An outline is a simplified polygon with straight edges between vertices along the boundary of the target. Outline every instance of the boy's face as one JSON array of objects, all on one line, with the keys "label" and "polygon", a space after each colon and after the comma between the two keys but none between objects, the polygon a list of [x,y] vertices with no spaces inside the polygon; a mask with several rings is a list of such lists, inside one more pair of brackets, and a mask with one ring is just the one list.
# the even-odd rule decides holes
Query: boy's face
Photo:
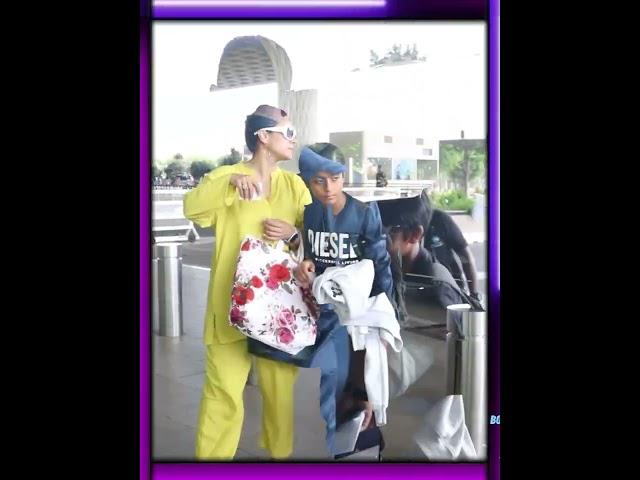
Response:
[{"label": "boy's face", "polygon": [[390,234],[391,240],[391,249],[393,254],[396,255],[401,254],[399,255],[403,256],[407,255],[411,247],[411,242],[405,239],[405,235],[403,231],[397,231],[391,230]]},{"label": "boy's face", "polygon": [[396,255],[407,256],[411,254],[415,244],[421,241],[422,237],[422,232],[420,228],[412,232],[408,232],[395,228],[391,228],[389,232],[391,240],[391,247],[392,253]]},{"label": "boy's face", "polygon": [[321,171],[315,174],[310,180],[310,189],[315,198],[316,198],[325,206],[332,205],[340,198],[339,196],[343,189],[344,177],[342,173],[336,174]]}]

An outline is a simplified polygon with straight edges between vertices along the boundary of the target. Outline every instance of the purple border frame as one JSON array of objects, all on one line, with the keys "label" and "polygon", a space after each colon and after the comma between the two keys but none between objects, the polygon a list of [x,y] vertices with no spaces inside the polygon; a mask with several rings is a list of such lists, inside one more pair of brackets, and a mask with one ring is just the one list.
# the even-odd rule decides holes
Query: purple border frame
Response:
[{"label": "purple border frame", "polygon": [[[141,0],[140,49],[140,293],[140,480],[202,479],[228,475],[238,478],[255,476],[285,478],[290,476],[323,477],[328,475],[347,476],[361,475],[372,480],[400,475],[406,480],[425,478],[432,480],[500,480],[500,425],[488,425],[488,463],[454,464],[407,463],[371,464],[320,464],[176,463],[151,463],[150,398],[151,375],[150,366],[150,196],[150,45],[150,21],[145,15],[145,0]],[[488,202],[488,269],[489,317],[490,331],[489,414],[500,415],[500,331],[499,236],[500,230],[499,191],[499,86],[500,62],[499,36],[500,0],[487,0],[489,5],[488,30],[489,75],[488,108],[489,181]],[[263,12],[249,9],[205,9],[182,11],[174,8],[171,12],[159,12],[155,8],[153,18],[251,18],[270,17],[274,18],[353,17],[383,17],[394,16],[393,0],[387,0],[387,7],[371,9],[342,9],[322,8],[313,11],[309,9],[275,8]],[[448,17],[453,10],[444,4],[433,6],[435,18]],[[476,9],[485,0],[467,0],[460,2]],[[424,8],[416,9],[416,17],[424,18]],[[463,6],[459,3],[452,8],[457,12]],[[407,10],[407,6],[400,17],[407,17]]]},{"label": "purple border frame", "polygon": [[151,354],[150,335],[151,328],[150,321],[150,279],[151,270],[150,247],[150,199],[151,195],[150,182],[151,171],[150,166],[150,126],[149,122],[150,102],[150,65],[149,61],[150,49],[149,41],[150,25],[145,19],[141,19],[140,30],[140,90],[139,94],[140,116],[140,135],[139,139],[140,159],[140,253],[139,261],[140,269],[140,292],[139,302],[140,314],[139,359],[140,403],[140,480],[149,480],[151,455],[150,405],[151,378],[150,363]]},{"label": "purple border frame", "polygon": [[391,17],[400,18],[443,19],[484,19],[488,0],[385,0],[385,6],[327,6],[314,8],[297,6],[275,7],[199,7],[152,6],[152,17],[156,19],[171,18],[189,18],[193,19],[204,18],[210,19],[231,18],[315,18],[319,17],[346,18],[386,18]]},{"label": "purple border frame", "polygon": [[[500,318],[500,185],[500,85],[500,0],[489,0],[489,16],[488,20],[489,40],[488,50],[489,56],[488,124],[489,176],[488,207],[488,236],[489,302],[489,366],[489,414],[500,415],[500,351],[501,347]],[[500,424],[488,426],[488,442],[489,480],[500,480]]]}]

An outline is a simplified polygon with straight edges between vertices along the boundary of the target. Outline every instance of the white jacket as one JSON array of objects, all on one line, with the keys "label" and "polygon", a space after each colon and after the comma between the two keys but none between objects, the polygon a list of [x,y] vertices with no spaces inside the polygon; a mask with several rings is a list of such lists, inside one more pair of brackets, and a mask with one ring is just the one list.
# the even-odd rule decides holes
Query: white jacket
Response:
[{"label": "white jacket", "polygon": [[385,292],[369,299],[374,277],[374,270],[372,260],[364,259],[356,263],[340,267],[329,267],[313,281],[313,293],[319,304],[333,304],[341,324],[347,327],[354,351],[366,349],[365,362],[365,382],[368,399],[372,406],[378,427],[386,424],[386,410],[389,400],[389,387],[387,354],[386,347],[389,346],[398,352],[403,348],[399,325],[393,308]]}]

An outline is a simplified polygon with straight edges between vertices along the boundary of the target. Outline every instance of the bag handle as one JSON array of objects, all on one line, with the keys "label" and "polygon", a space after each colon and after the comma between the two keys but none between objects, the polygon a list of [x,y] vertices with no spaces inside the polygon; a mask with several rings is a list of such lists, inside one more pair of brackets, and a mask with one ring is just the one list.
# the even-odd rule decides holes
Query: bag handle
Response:
[{"label": "bag handle", "polygon": [[[304,258],[304,248],[302,239],[300,234],[300,240],[299,240],[297,249],[293,250],[290,247],[289,253],[292,259],[298,264],[302,262]],[[279,239],[273,248],[284,252],[284,249],[287,244],[283,239]]]},{"label": "bag handle", "polygon": [[292,251],[290,247],[290,252],[289,252],[291,257],[296,263],[300,264],[304,259],[304,243],[302,237],[302,235],[299,231],[299,238],[298,245],[297,249],[293,250]]}]

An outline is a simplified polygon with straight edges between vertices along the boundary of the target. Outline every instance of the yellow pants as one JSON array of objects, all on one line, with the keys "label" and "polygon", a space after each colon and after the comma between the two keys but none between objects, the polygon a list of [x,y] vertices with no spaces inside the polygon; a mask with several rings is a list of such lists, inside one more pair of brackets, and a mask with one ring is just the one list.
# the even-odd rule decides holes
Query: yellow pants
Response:
[{"label": "yellow pants", "polygon": [[[232,343],[207,345],[206,360],[206,369],[196,439],[196,458],[200,460],[232,460],[237,449],[241,433],[244,414],[243,393],[250,369],[252,356],[248,353],[246,339]],[[293,453],[294,405],[294,385],[298,371],[295,365],[254,357],[263,404],[261,437],[259,446],[268,450],[273,458],[287,458]]]}]

